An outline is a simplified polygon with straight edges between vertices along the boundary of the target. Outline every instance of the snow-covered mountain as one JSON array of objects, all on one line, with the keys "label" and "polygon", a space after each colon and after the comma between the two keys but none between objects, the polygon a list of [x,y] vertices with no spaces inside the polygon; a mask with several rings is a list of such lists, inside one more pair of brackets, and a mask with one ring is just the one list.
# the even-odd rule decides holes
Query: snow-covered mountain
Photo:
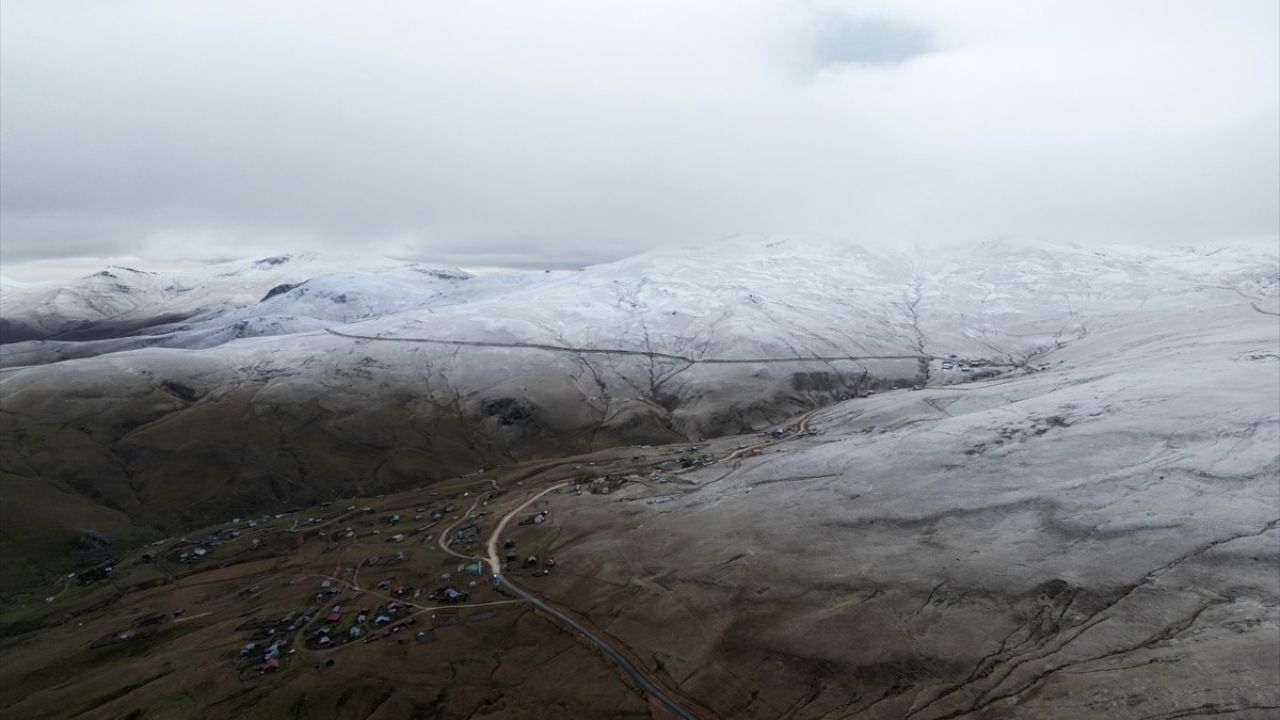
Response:
[{"label": "snow-covered mountain", "polygon": [[278,294],[315,279],[335,274],[350,274],[386,280],[386,292],[396,291],[397,280],[417,293],[409,303],[422,306],[430,296],[427,291],[444,292],[472,276],[455,268],[377,258],[299,254],[216,264],[198,270],[165,273],[113,266],[63,285],[4,283],[0,288],[9,341],[66,337],[82,340],[110,336],[122,329],[135,332],[179,320],[204,321],[235,310],[252,306],[272,294]]},{"label": "snow-covered mountain", "polygon": [[359,256],[299,254],[217,264],[199,270],[173,273],[158,273],[113,266],[64,286],[12,285],[0,288],[0,305],[4,309],[0,330],[0,365],[35,364],[145,347],[207,348],[240,338],[298,333],[415,309],[464,302],[543,278],[541,273],[512,273],[496,277],[476,276],[456,268]]},{"label": "snow-covered mountain", "polygon": [[1196,304],[1187,293],[1226,288],[1261,299],[1275,294],[1274,252],[1256,248],[1212,253],[1039,247],[996,241],[972,249],[879,253],[832,240],[739,238],[693,250],[656,252],[575,273],[517,272],[478,276],[453,268],[364,257],[289,255],[216,265],[197,272],[163,274],[113,266],[63,287],[5,285],[0,291],[5,329],[0,366],[28,365],[144,347],[207,348],[240,338],[315,332],[355,323],[347,332],[390,337],[535,343],[664,352],[695,357],[775,357],[917,353],[962,352],[1015,360],[1155,302],[1164,308]]},{"label": "snow-covered mountain", "polygon": [[[1056,369],[1074,343],[1164,323],[1191,333],[1207,308],[1236,307],[1266,323],[1280,310],[1280,262],[1273,247],[1237,247],[1219,251],[1067,248],[996,242],[969,248],[875,251],[844,243],[790,238],[738,239],[694,250],[656,252],[575,272],[474,275],[423,264],[300,256],[230,264],[179,277],[113,269],[61,289],[5,288],[4,320],[62,338],[1,345],[0,478],[27,500],[15,526],[29,527],[17,556],[52,556],[84,527],[127,539],[263,506],[391,489],[489,465],[631,443],[677,442],[757,430],[805,410],[886,389],[945,386]],[[78,330],[94,340],[67,339]]]},{"label": "snow-covered mountain", "polygon": [[[1276,673],[1280,634],[1280,322],[1230,291],[1203,290],[1194,306],[1113,322],[1045,356],[1051,369],[962,385],[934,386],[836,403],[807,416],[818,435],[781,443],[760,454],[688,472],[671,484],[630,483],[604,499],[551,501],[544,506],[556,515],[555,556],[572,570],[539,587],[539,593],[587,612],[687,694],[729,718],[772,718],[1114,720],[1205,717],[1272,718],[1280,704]],[[713,442],[707,451],[722,458],[749,437]]]},{"label": "snow-covered mountain", "polygon": [[1211,289],[1228,289],[1261,299],[1274,297],[1278,286],[1275,253],[1261,248],[1214,255],[1129,249],[1048,248],[994,241],[971,249],[881,253],[846,244],[796,239],[745,241],[738,239],[694,250],[651,253],[490,298],[425,313],[405,313],[347,328],[346,332],[400,338],[432,336],[461,340],[555,343],[577,347],[601,346],[690,356],[729,358],[962,353],[1015,361],[1143,310],[1190,307],[1200,303],[1195,294]]}]

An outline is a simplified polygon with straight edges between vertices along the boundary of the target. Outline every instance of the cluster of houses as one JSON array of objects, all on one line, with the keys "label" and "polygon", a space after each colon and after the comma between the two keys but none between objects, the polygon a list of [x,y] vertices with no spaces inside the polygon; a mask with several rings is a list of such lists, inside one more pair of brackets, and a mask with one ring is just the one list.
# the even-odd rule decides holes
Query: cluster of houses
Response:
[{"label": "cluster of houses", "polygon": [[[242,678],[284,670],[300,650],[326,651],[355,642],[369,643],[380,640],[431,642],[436,638],[432,629],[462,621],[457,607],[431,612],[429,628],[418,628],[423,610],[419,602],[442,606],[463,606],[470,600],[467,584],[473,590],[488,573],[488,565],[479,559],[458,564],[456,573],[443,572],[435,589],[428,592],[391,577],[378,581],[376,594],[348,587],[336,579],[323,579],[318,589],[283,616],[245,622],[235,629],[241,636],[236,650],[229,652]],[[141,557],[147,563],[161,557],[188,564],[206,563],[219,547],[235,542],[237,550],[261,543],[263,537],[284,541],[283,531],[295,534],[288,544],[296,545],[313,536],[328,541],[325,552],[343,549],[356,537],[380,536],[385,542],[432,541],[431,527],[458,519],[457,495],[414,508],[376,513],[371,507],[349,507],[305,518],[296,510],[247,519],[236,518],[201,537],[159,541]],[[101,643],[123,642],[155,632],[155,626],[184,612],[180,609],[168,614],[153,614],[137,624],[102,637]],[[490,513],[484,509],[468,516],[449,536],[448,545],[471,546],[484,540],[478,520]],[[362,567],[392,567],[409,562],[405,552],[393,552],[353,562],[343,570],[352,580]],[[508,566],[532,570],[534,575],[544,575],[557,564],[553,558],[509,552]],[[83,585],[109,578],[117,561],[113,559],[75,575]],[[604,495],[618,488],[627,479],[607,475],[578,486]],[[544,509],[528,515],[519,524],[533,526],[549,522],[550,512]],[[496,614],[487,609],[466,616],[467,622],[480,622]],[[263,587],[257,586],[237,593],[242,599],[261,595]],[[261,535],[262,530],[274,526],[275,535]],[[282,525],[276,521],[289,515],[297,516]],[[507,550],[514,550],[514,542],[508,541]],[[380,598],[370,603],[371,594]]]},{"label": "cluster of houses", "polygon": [[701,466],[709,466],[718,462],[714,456],[707,454],[703,454],[699,456],[685,456],[680,458],[679,464],[681,468],[686,469]]},{"label": "cluster of houses", "polygon": [[[593,478],[585,484],[586,490],[592,494],[607,495],[618,490],[621,486],[627,482],[627,478],[615,475],[606,475]],[[543,520],[528,522],[531,518],[527,518],[519,524],[531,524],[539,524],[546,520],[547,511],[542,511]],[[584,487],[584,483],[576,483],[572,491],[573,495],[581,495]]]},{"label": "cluster of houses", "polygon": [[462,591],[451,585],[446,585],[428,594],[427,598],[432,601],[447,604],[459,604],[467,601],[469,597],[469,593]]},{"label": "cluster of houses", "polygon": [[[386,578],[376,583],[376,588],[392,596],[379,604],[357,605],[366,592],[354,590],[345,595],[333,581],[326,579],[305,607],[273,620],[253,620],[236,627],[237,631],[248,633],[237,654],[237,661],[242,678],[280,671],[297,651],[299,644],[309,650],[331,650],[355,642],[369,643],[394,637],[401,645],[412,639],[422,644],[436,639],[432,629],[413,631],[419,623],[420,610],[410,602],[424,592],[394,578]],[[426,600],[444,605],[458,605],[469,600],[469,593],[451,584],[446,584],[426,594]],[[456,624],[461,620],[455,610],[430,614],[432,628]],[[467,620],[476,622],[495,616],[492,611],[473,615]],[[131,637],[140,630],[131,629],[123,632]],[[113,636],[106,641],[120,641]]]},{"label": "cluster of houses", "polygon": [[114,570],[117,563],[116,558],[110,558],[89,569],[80,572],[76,574],[76,578],[79,585],[83,586],[87,586],[110,577]]},{"label": "cluster of houses", "polygon": [[985,359],[970,359],[960,358],[955,354],[951,354],[941,362],[941,369],[947,371],[955,369],[964,372],[972,372],[979,371],[985,368],[993,368],[1010,365],[1007,363],[1003,363]]},{"label": "cluster of houses", "polygon": [[387,556],[375,556],[367,558],[361,561],[361,567],[367,567],[378,566],[385,567],[403,564],[408,558],[407,554],[403,551],[399,551]]},{"label": "cluster of houses", "polygon": [[[522,559],[515,549],[515,540],[508,539],[504,542],[503,547],[505,551],[504,562],[505,569],[510,570],[520,564],[526,569],[534,569],[534,576],[546,575],[556,564],[555,559],[550,557],[545,558],[540,561],[536,554],[528,554]],[[541,569],[538,568],[541,563]]]},{"label": "cluster of houses", "polygon": [[[339,580],[323,579],[316,590],[282,616],[251,620],[235,627],[239,640],[228,653],[242,678],[282,671],[301,649],[324,651],[359,641],[366,643],[394,637],[397,643],[434,641],[432,629],[417,629],[423,609],[421,595],[437,606],[462,606],[470,600],[466,579],[474,589],[489,569],[487,563],[477,560],[457,565],[457,580],[448,572],[441,574],[441,585],[429,593],[391,577],[377,583],[379,594],[345,588]],[[236,561],[261,557],[261,553],[245,554],[242,549],[262,546],[264,536],[275,549],[301,545],[312,537],[328,541],[324,553],[348,548],[341,540],[384,533],[386,542],[400,543],[418,535],[426,543],[434,537],[424,532],[438,524],[456,519],[458,506],[441,498],[440,505],[419,506],[415,510],[358,517],[375,511],[371,507],[338,509],[321,516],[303,517],[295,510],[246,519],[236,518],[201,535],[156,541],[140,555],[140,562],[155,562],[162,558],[195,566],[187,574],[210,569],[210,560],[236,555]],[[94,647],[132,641],[156,633],[163,623],[184,614],[183,608],[163,613],[151,613],[94,641]],[[353,582],[361,567],[391,567],[409,562],[405,551],[350,561],[343,570]],[[114,557],[88,569],[66,576],[65,581],[89,585],[111,577],[118,561]],[[462,527],[450,535],[449,544],[472,544],[483,540],[477,520],[490,513],[481,510],[465,519]],[[555,564],[555,559],[512,555],[510,560],[543,575]],[[431,627],[459,623],[461,607],[450,607],[431,614]],[[238,590],[234,602],[244,605],[263,594],[267,584]],[[539,525],[548,521],[550,512],[543,510],[529,516],[520,524]],[[479,622],[496,615],[491,609],[467,615],[466,622]],[[608,478],[595,485],[606,488],[619,480]],[[218,548],[232,543],[235,549],[219,553]],[[274,522],[290,515],[298,517],[283,524]],[[326,527],[300,531],[323,523]],[[370,603],[370,594],[380,598]]]},{"label": "cluster of houses", "polygon": [[[380,518],[379,522],[393,528],[407,522],[411,519],[419,525],[390,534],[382,540],[387,543],[402,543],[416,537],[425,544],[434,540],[434,534],[423,534],[442,522],[448,515],[457,509],[453,503],[446,503],[429,512],[425,506],[418,506],[411,518],[399,513],[390,514]],[[355,538],[358,533],[354,527],[347,527],[330,535],[330,540],[336,542],[343,539]],[[373,536],[382,536],[382,530],[374,529],[365,534]],[[489,513],[481,512],[474,517],[480,517]]]},{"label": "cluster of houses", "polygon": [[97,639],[90,644],[90,648],[98,648],[134,640],[152,635],[159,631],[159,626],[168,621],[183,614],[183,609],[178,609],[170,613],[160,612],[151,612],[135,618],[131,626],[127,628],[110,632]]},{"label": "cluster of houses", "polygon": [[241,647],[239,654],[240,658],[249,660],[251,664],[249,668],[242,668],[242,672],[247,669],[263,673],[276,672],[282,668],[282,659],[296,652],[296,648],[289,648],[290,640],[284,636],[268,642],[250,641]]},{"label": "cluster of houses", "polygon": [[[315,625],[307,632],[305,643],[309,649],[323,649],[339,646],[359,640],[372,642],[380,638],[383,630],[391,634],[397,633],[406,627],[417,623],[416,617],[404,617],[412,607],[404,601],[392,600],[375,607],[364,606],[352,612],[345,612],[343,605],[335,604],[329,607],[326,615],[316,621]],[[411,588],[400,586],[396,590],[401,596],[412,592]]]},{"label": "cluster of houses", "polygon": [[[220,546],[238,541],[244,532],[271,527],[272,521],[285,517],[292,512],[281,512],[264,515],[257,519],[249,519],[233,518],[228,525],[196,541],[179,540],[175,542],[169,553],[169,560],[183,564],[196,564],[207,558],[212,550]],[[264,545],[261,537],[255,537],[245,546],[256,550]],[[143,562],[150,562],[155,559],[155,553],[147,552],[142,557]]]},{"label": "cluster of houses", "polygon": [[[237,627],[236,631],[249,633],[245,642],[238,651],[239,670],[242,677],[249,674],[275,672],[282,669],[282,663],[296,652],[293,638],[311,619],[321,606],[314,604],[301,611],[290,612],[276,620],[251,620]],[[329,597],[328,593],[320,593],[320,597]]]},{"label": "cluster of houses", "polygon": [[529,516],[528,516],[519,521],[518,525],[522,526],[539,525],[547,521],[550,514],[548,510],[542,510]]},{"label": "cluster of houses", "polygon": [[[239,652],[241,674],[273,672],[282,668],[281,663],[296,652],[294,637],[301,634],[303,646],[312,650],[329,649],[359,640],[369,642],[378,638],[383,631],[397,633],[409,625],[417,624],[416,618],[409,617],[412,606],[403,600],[388,600],[375,607],[361,607],[351,611],[349,603],[356,603],[365,594],[357,589],[344,598],[338,598],[342,591],[331,581],[323,580],[320,589],[305,608],[291,612],[278,619],[265,621],[255,620],[241,625],[236,630],[250,633]],[[410,586],[396,585],[392,593],[400,597],[418,596]],[[388,589],[393,581],[388,580],[378,585]]]},{"label": "cluster of houses", "polygon": [[480,528],[473,522],[453,531],[449,536],[446,544],[451,547],[459,545],[469,546],[479,540],[481,535]]}]

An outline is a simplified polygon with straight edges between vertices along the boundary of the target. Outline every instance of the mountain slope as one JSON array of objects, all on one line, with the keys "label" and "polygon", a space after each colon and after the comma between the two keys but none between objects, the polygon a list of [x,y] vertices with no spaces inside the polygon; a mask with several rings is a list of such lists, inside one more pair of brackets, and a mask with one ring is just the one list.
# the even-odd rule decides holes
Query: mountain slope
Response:
[{"label": "mountain slope", "polygon": [[[5,536],[25,565],[11,571],[32,580],[46,567],[70,562],[68,549],[100,534],[125,544],[247,510],[404,487],[489,465],[628,444],[661,443],[758,430],[804,410],[892,387],[943,386],[1052,366],[1060,350],[1093,335],[1220,306],[1240,307],[1263,320],[1276,310],[1277,260],[1264,252],[1195,253],[987,245],[975,249],[917,254],[876,253],[843,244],[792,240],[739,241],[694,251],[655,253],[574,273],[448,279],[415,270],[324,275],[243,306],[226,290],[191,290],[176,304],[154,303],[137,312],[145,315],[206,309],[163,334],[162,347],[131,349],[132,337],[93,341],[92,358],[5,369],[0,375],[0,473],[7,488],[22,489],[23,502],[9,506],[32,530]],[[75,519],[53,513],[67,495],[82,498]],[[193,292],[218,301],[220,310],[185,298]],[[244,273],[273,272],[252,267],[226,280],[241,288]]]},{"label": "mountain slope", "polygon": [[[1274,297],[1240,297],[1238,284],[1156,293],[1134,309],[1081,316],[1087,328],[1017,371],[959,384],[938,358],[928,385],[835,402],[784,420],[787,430],[644,448],[626,447],[515,465],[409,490],[215,524],[121,555],[109,580],[82,587],[62,577],[0,615],[7,637],[0,708],[21,717],[42,718],[113,718],[169,707],[199,707],[210,718],[272,718],[299,711],[352,717],[430,712],[458,718],[512,717],[644,715],[645,698],[623,683],[603,653],[588,652],[559,624],[511,596],[512,583],[535,593],[619,653],[699,717],[811,720],[943,720],[1014,717],[1035,720],[1147,720],[1214,715],[1266,719],[1280,708],[1275,669],[1280,637],[1280,322]],[[382,428],[366,428],[366,416],[305,417],[294,398],[315,383],[354,358],[382,358],[357,387],[400,386],[444,345],[407,340],[365,341],[327,335],[329,353],[290,367],[277,339],[240,341],[207,351],[164,351],[198,359],[204,374],[232,349],[278,373],[252,400],[294,443],[348,421],[332,438],[351,444],[305,448],[337,463],[347,451],[373,465],[377,456],[354,442],[412,443],[426,416],[419,405],[396,407]],[[575,350],[503,346],[497,342],[458,346],[450,382],[473,383],[493,362],[520,378]],[[440,606],[428,593],[471,556],[519,547],[496,585],[485,567],[466,587],[475,606]],[[350,640],[351,608],[390,601],[421,623]],[[127,384],[137,352],[57,365],[77,398],[102,386],[70,370],[92,366]],[[471,427],[475,441],[524,422],[512,404],[492,403],[491,427],[448,420],[428,433]],[[267,641],[298,648],[272,677],[257,673]],[[201,430],[174,411],[137,430],[156,449],[169,422]],[[690,366],[704,388],[719,381],[716,362]],[[181,453],[212,453],[205,435],[195,435]],[[347,609],[331,628],[323,612],[338,601]],[[196,496],[202,486],[177,473],[180,488]],[[326,396],[327,408],[348,408],[354,399]],[[301,611],[314,620],[287,625]]]},{"label": "mountain slope", "polygon": [[3,344],[34,340],[83,341],[170,330],[174,324],[189,320],[206,323],[224,314],[253,306],[272,294],[278,294],[318,277],[340,273],[352,273],[413,287],[417,295],[405,306],[423,306],[432,294],[446,293],[472,276],[458,269],[378,258],[301,254],[216,264],[195,271],[163,273],[113,266],[63,286],[0,284],[0,303],[4,308]]},{"label": "mountain slope", "polygon": [[553,577],[544,591],[555,600],[590,611],[606,631],[624,640],[677,690],[735,718],[1171,718],[1216,714],[1253,718],[1272,717],[1280,705],[1275,673],[1280,621],[1280,323],[1246,302],[1224,295],[1183,312],[1143,311],[1051,354],[1051,369],[1027,375],[852,400],[817,412],[808,424],[822,434],[685,475],[668,485],[632,484],[603,501],[560,500],[546,506],[557,519],[556,535],[535,546],[574,572]]}]

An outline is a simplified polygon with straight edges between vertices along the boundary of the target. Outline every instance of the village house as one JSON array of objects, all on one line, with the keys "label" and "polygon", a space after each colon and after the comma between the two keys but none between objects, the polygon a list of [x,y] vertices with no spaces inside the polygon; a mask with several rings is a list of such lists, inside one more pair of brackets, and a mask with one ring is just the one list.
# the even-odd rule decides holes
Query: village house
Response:
[{"label": "village house", "polygon": [[444,592],[444,602],[459,602],[467,600],[467,593],[459,591],[453,588],[446,588]]}]

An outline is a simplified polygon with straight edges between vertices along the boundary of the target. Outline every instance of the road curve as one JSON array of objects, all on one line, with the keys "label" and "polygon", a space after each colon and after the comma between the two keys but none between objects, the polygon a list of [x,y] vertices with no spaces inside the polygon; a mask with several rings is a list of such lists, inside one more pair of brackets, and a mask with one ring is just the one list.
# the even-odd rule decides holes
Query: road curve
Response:
[{"label": "road curve", "polygon": [[509,579],[502,576],[502,569],[497,547],[502,533],[511,519],[542,497],[556,490],[566,487],[570,483],[561,483],[544,489],[527,499],[504,516],[495,528],[487,543],[488,560],[495,583],[505,586],[522,599],[583,636],[615,663],[637,687],[649,697],[657,701],[679,720],[701,720],[700,716],[688,709],[659,686],[606,639],[599,636],[576,620]]},{"label": "road curve", "polygon": [[458,518],[440,532],[437,541],[438,546],[446,553],[465,560],[477,560],[482,559],[477,556],[461,554],[451,549],[448,544],[448,539],[454,528],[470,517],[482,499],[478,496],[469,509],[460,514]]},{"label": "road curve", "polygon": [[564,482],[546,488],[532,496],[503,516],[491,534],[486,546],[487,552],[487,558],[492,574],[496,577],[501,577],[501,564],[497,546],[500,541],[500,537],[512,518],[540,498],[556,490],[566,487],[570,483]]}]

